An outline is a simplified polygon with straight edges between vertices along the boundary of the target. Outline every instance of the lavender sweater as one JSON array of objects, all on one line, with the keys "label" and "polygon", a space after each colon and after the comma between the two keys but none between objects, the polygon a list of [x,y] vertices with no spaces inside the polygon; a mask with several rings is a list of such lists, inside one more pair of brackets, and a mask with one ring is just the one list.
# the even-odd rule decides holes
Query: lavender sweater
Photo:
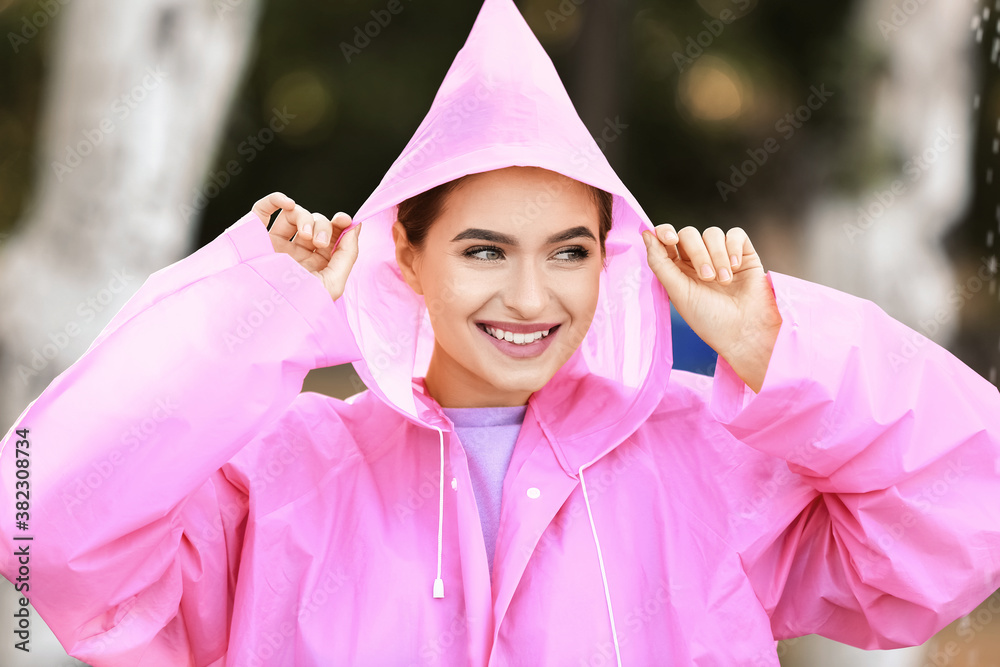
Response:
[{"label": "lavender sweater", "polygon": [[526,406],[469,408],[443,408],[444,412],[454,424],[456,433],[466,453],[474,492],[481,521],[490,572],[493,564],[500,514],[503,483],[527,407]]}]

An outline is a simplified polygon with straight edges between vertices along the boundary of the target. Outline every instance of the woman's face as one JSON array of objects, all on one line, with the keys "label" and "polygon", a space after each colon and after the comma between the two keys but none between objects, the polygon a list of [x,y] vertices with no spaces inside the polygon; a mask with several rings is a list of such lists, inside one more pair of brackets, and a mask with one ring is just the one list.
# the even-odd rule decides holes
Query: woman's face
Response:
[{"label": "woman's face", "polygon": [[596,310],[602,264],[597,206],[587,186],[562,175],[536,167],[510,167],[470,176],[448,195],[441,215],[432,225],[420,252],[410,248],[399,221],[393,227],[398,262],[405,279],[416,292],[424,296],[435,335],[435,344],[425,381],[430,394],[444,407],[478,407],[524,405],[532,393],[544,386],[573,353],[587,333]]}]

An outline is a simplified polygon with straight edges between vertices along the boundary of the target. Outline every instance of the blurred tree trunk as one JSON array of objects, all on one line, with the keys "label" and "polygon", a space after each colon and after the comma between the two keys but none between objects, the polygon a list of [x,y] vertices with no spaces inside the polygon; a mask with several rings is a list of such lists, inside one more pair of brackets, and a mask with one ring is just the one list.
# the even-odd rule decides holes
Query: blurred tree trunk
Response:
[{"label": "blurred tree trunk", "polygon": [[622,130],[618,123],[626,126],[631,122],[623,111],[625,104],[623,94],[630,86],[627,49],[630,39],[631,20],[635,13],[634,0],[603,0],[584,7],[582,25],[569,53],[572,64],[569,83],[576,108],[581,119],[596,139],[608,161],[614,166],[622,163],[625,140],[620,136]]},{"label": "blurred tree trunk", "polygon": [[[102,328],[150,274],[189,253],[197,217],[190,214],[194,196],[208,170],[248,59],[259,12],[259,0],[93,0],[83,3],[60,3],[53,34],[33,197],[15,233],[0,249],[0,420],[5,430],[54,378],[83,353]],[[30,654],[12,649],[13,640],[0,643],[0,663],[6,666],[71,664],[32,609]],[[0,614],[11,619],[17,596],[9,582],[3,581]]]},{"label": "blurred tree trunk", "polygon": [[876,80],[843,82],[852,107],[872,110],[846,148],[870,167],[865,190],[850,199],[829,194],[817,200],[806,222],[806,243],[803,277],[876,301],[892,316],[939,343],[947,345],[959,326],[958,316],[948,310],[948,293],[958,285],[942,241],[943,233],[959,222],[972,194],[973,174],[975,62],[974,36],[970,29],[972,4],[941,0],[907,3],[890,0],[864,0],[854,21],[854,42],[845,44],[851,71],[865,71],[864,59],[881,64],[882,75]]},{"label": "blurred tree trunk", "polygon": [[[882,65],[879,80],[845,82],[844,94],[853,98],[849,106],[872,111],[846,146],[855,161],[870,164],[866,189],[852,199],[826,191],[816,200],[805,222],[802,277],[875,301],[891,315],[936,342],[947,345],[960,325],[948,293],[957,287],[955,274],[941,241],[945,232],[959,221],[972,194],[974,129],[974,36],[970,29],[973,6],[948,0],[902,3],[897,0],[866,0],[859,4],[851,38],[847,40],[847,71],[868,71],[862,62],[868,58]],[[832,667],[842,665],[882,667],[917,667],[926,663],[927,648],[867,652],[811,635],[790,646],[781,663],[786,667]]]}]

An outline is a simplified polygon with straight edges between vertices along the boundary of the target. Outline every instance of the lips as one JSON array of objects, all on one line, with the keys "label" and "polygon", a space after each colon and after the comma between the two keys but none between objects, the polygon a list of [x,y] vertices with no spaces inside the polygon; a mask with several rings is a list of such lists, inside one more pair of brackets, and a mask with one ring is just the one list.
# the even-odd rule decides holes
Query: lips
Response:
[{"label": "lips", "polygon": [[559,323],[541,323],[525,324],[508,322],[483,320],[476,322],[477,326],[482,325],[507,332],[524,334],[553,329],[559,326]]},{"label": "lips", "polygon": [[514,333],[479,324],[479,328],[499,340],[504,340],[518,345],[531,344],[549,335],[551,330],[547,329],[530,333]]},{"label": "lips", "polygon": [[[507,330],[500,329],[506,336],[501,340],[494,334],[497,330],[483,323],[477,323],[477,328],[484,333],[495,347],[506,355],[515,358],[529,358],[539,356],[548,348],[560,326],[559,324],[549,325],[547,329],[539,329],[540,325],[526,325],[521,327],[532,329],[527,334],[523,333],[514,334]],[[514,340],[506,340],[507,336]],[[542,334],[547,330],[548,334]]]}]

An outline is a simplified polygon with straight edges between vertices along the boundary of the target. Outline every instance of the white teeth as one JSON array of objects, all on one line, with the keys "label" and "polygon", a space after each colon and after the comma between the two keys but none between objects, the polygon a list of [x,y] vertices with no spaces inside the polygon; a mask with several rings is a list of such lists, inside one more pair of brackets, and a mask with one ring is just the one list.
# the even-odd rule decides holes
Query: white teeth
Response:
[{"label": "white teeth", "polygon": [[539,331],[527,334],[518,333],[514,333],[491,327],[485,327],[486,331],[491,335],[500,340],[505,340],[514,344],[521,345],[530,344],[540,339],[549,335],[550,330]]}]

